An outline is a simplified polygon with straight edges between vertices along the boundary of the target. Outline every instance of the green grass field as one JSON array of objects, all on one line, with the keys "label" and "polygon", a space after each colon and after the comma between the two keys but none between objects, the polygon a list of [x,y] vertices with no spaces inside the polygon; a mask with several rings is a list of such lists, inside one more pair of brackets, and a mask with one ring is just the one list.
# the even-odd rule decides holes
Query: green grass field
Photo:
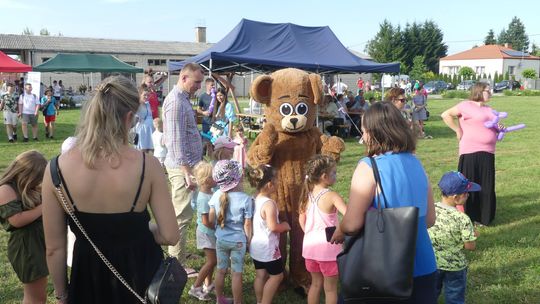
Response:
[{"label": "green grass field", "polygon": [[[504,122],[507,126],[523,122],[527,124],[526,129],[510,134],[497,146],[496,167],[496,187],[498,207],[496,219],[491,226],[480,228],[476,251],[467,254],[470,262],[467,296],[467,303],[540,303],[540,207],[540,189],[538,181],[540,177],[540,144],[537,132],[540,126],[540,99],[536,97],[494,97],[490,105],[499,111],[507,111],[510,116]],[[419,141],[417,152],[434,186],[443,173],[457,168],[457,141],[453,132],[444,125],[439,116],[442,111],[458,102],[458,100],[430,100],[429,107],[432,116],[427,123],[426,130],[435,139]],[[58,153],[63,139],[73,134],[80,110],[67,110],[61,112],[58,118],[57,132],[54,140],[45,140],[42,130],[40,134],[41,142],[8,144],[4,130],[0,130],[0,172],[20,153],[30,149],[37,149],[50,158]],[[13,272],[6,256],[8,234],[2,231],[0,235],[0,303],[19,303],[22,298],[22,286]],[[347,199],[351,175],[358,160],[364,153],[364,147],[353,140],[347,140],[347,148],[338,169],[338,182],[333,188]],[[244,277],[244,302],[255,303],[252,285],[254,270],[249,258],[246,258],[246,271]],[[303,303],[306,301],[290,291],[276,295],[274,303]],[[191,279],[186,289],[182,303],[194,303],[199,302],[187,297],[187,289],[192,283]],[[196,260],[189,260],[190,266],[198,268],[203,264],[203,258]],[[192,230],[188,246],[196,253],[194,234]],[[52,285],[48,285],[49,301],[53,302]],[[435,189],[436,197],[439,191]]]}]

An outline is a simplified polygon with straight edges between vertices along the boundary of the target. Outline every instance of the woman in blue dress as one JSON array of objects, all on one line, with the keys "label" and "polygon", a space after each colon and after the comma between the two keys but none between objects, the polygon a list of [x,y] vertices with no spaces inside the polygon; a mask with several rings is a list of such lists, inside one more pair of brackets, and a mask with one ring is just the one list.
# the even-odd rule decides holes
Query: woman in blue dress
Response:
[{"label": "woman in blue dress", "polygon": [[143,85],[139,90],[140,101],[140,105],[136,114],[138,118],[136,123],[135,130],[138,136],[138,140],[136,144],[136,148],[146,153],[150,153],[154,150],[152,138],[152,134],[154,130],[153,123],[153,118],[151,109],[150,104],[148,100],[149,88]]},{"label": "woman in blue dress", "polygon": [[218,102],[217,111],[214,117],[216,123],[223,132],[219,135],[225,135],[223,136],[231,137],[233,123],[236,121],[236,117],[233,105],[228,102],[227,91],[223,88],[218,88],[216,95],[216,99]]}]

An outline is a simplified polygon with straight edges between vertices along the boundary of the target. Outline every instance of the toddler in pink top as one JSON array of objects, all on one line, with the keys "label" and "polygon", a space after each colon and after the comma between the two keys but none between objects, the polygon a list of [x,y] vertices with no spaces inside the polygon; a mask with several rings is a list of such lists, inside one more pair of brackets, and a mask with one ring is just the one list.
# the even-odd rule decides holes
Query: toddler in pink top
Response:
[{"label": "toddler in pink top", "polygon": [[337,303],[338,269],[336,259],[337,255],[341,252],[344,236],[339,228],[338,211],[344,215],[347,207],[338,193],[327,188],[336,182],[336,163],[330,156],[316,155],[309,160],[305,168],[306,176],[303,199],[301,203],[299,221],[304,233],[302,254],[305,259],[306,269],[311,275],[312,282],[308,294],[308,303],[319,303],[320,292],[324,287],[326,303]]}]

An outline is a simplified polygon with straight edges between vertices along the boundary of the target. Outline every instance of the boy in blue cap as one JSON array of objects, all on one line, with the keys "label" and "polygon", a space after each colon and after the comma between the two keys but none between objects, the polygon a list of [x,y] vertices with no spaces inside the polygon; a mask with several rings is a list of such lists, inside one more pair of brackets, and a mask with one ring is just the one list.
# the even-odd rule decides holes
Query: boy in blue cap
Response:
[{"label": "boy in blue cap", "polygon": [[439,295],[444,285],[444,291],[445,303],[449,304],[460,303],[465,303],[465,296],[467,273],[467,262],[464,250],[474,250],[476,246],[475,242],[477,235],[472,222],[466,214],[458,211],[455,206],[463,205],[467,200],[469,192],[481,191],[480,185],[471,182],[459,172],[452,171],[444,174],[438,184],[442,194],[442,201],[435,204],[436,214],[436,221],[434,226],[428,229],[435,253],[438,267],[437,282],[437,291]]}]

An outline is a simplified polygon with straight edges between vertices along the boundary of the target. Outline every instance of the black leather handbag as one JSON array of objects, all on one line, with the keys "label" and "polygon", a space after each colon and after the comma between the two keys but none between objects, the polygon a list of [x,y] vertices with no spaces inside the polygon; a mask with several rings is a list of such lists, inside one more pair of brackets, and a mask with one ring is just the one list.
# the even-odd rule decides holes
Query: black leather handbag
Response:
[{"label": "black leather handbag", "polygon": [[370,157],[374,175],[379,190],[377,194],[378,198],[377,210],[366,211],[364,226],[360,233],[347,239],[344,246],[344,250],[337,257],[342,294],[346,303],[361,303],[372,300],[381,303],[388,301],[408,299],[412,295],[414,262],[418,224],[418,207],[385,208],[388,204],[383,189],[378,169],[375,160]]},{"label": "black leather handbag", "polygon": [[163,304],[178,304],[185,286],[187,282],[188,276],[186,272],[179,262],[177,258],[169,256],[163,260],[159,268],[155,274],[146,292],[146,298],[149,303],[156,304],[158,303]]},{"label": "black leather handbag", "polygon": [[62,189],[62,179],[58,167],[58,156],[51,160],[50,165],[50,171],[53,184],[56,190],[57,195],[64,209],[68,214],[100,258],[118,280],[143,304],[149,303],[156,304],[178,304],[188,279],[188,275],[184,269],[180,264],[177,258],[168,256],[161,263],[158,269],[154,275],[150,284],[147,290],[144,298],[131,288],[127,282],[103,254],[90,238],[76,217],[71,206],[67,202]]}]

